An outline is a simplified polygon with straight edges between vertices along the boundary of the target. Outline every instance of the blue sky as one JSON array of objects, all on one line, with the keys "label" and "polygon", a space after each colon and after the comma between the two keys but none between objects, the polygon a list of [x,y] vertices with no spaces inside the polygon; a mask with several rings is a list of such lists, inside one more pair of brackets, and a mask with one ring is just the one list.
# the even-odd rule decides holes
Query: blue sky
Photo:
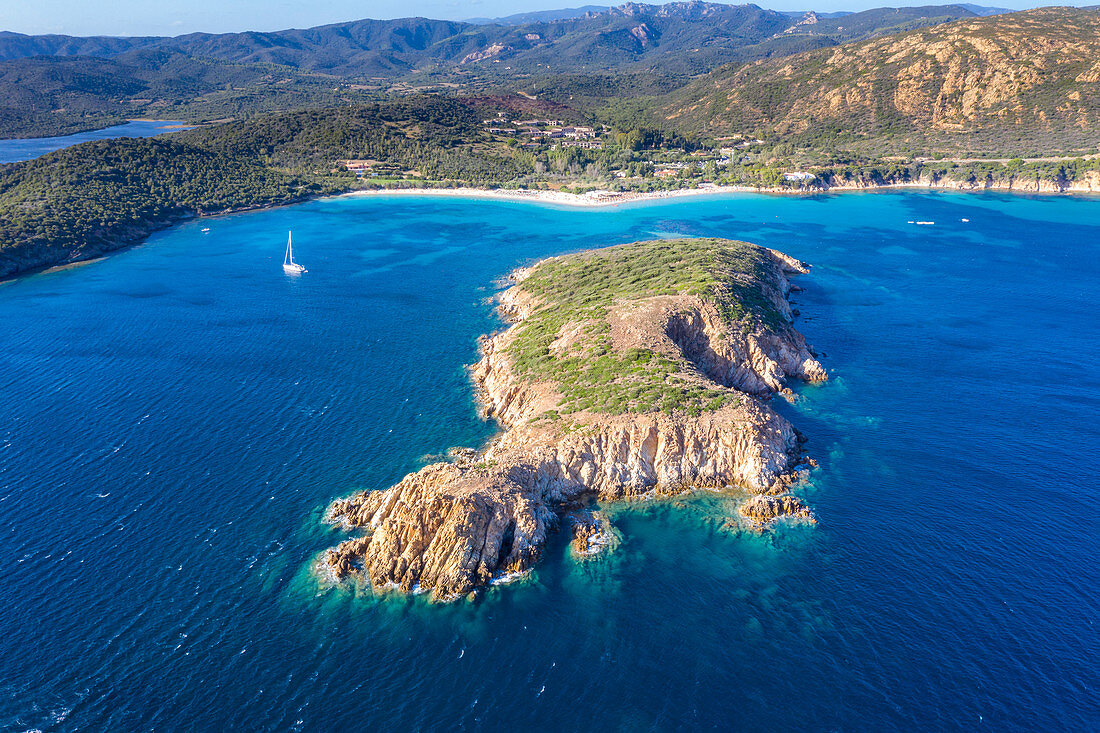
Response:
[{"label": "blue sky", "polygon": [[[247,30],[274,30],[292,27],[305,27],[361,18],[391,18],[417,15],[435,18],[462,19],[473,17],[497,17],[523,11],[579,6],[619,4],[625,0],[414,0],[0,0],[0,29],[34,34],[57,33],[76,35],[173,35],[195,31],[224,32]],[[876,0],[776,0],[769,2],[758,0],[756,4],[779,10],[858,10],[886,5],[916,5],[932,3],[936,0],[913,0],[906,2]],[[1033,7],[1041,3],[1013,0],[979,3],[1014,8]],[[1057,4],[1092,4],[1098,0],[1062,1]]]}]

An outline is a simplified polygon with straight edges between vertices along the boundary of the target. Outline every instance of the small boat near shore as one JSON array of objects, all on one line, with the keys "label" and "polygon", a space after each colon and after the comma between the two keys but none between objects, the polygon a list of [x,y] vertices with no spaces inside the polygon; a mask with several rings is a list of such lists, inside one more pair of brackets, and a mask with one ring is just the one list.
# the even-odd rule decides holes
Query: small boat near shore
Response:
[{"label": "small boat near shore", "polygon": [[304,266],[293,261],[291,234],[292,233],[288,232],[288,239],[286,251],[284,259],[283,268],[284,272],[288,274],[300,274],[308,272]]}]

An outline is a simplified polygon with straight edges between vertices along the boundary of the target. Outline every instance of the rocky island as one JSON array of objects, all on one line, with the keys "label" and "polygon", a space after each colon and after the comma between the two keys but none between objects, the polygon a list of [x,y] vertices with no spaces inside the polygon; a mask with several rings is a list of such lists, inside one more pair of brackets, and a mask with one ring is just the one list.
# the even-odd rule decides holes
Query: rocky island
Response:
[{"label": "rocky island", "polygon": [[549,259],[511,274],[514,285],[499,296],[500,311],[513,325],[482,342],[482,356],[472,371],[486,414],[500,422],[504,432],[482,452],[458,452],[453,462],[431,464],[384,491],[368,491],[332,503],[327,519],[364,533],[326,552],[321,562],[338,578],[363,573],[374,587],[431,592],[436,599],[458,598],[506,574],[525,571],[538,561],[549,532],[564,522],[572,534],[574,553],[598,552],[606,543],[606,528],[588,503],[678,493],[699,488],[736,489],[750,494],[738,510],[748,523],[759,528],[782,516],[813,521],[812,511],[788,491],[805,465],[799,433],[767,404],[768,397],[786,390],[787,377],[815,382],[828,376],[791,323],[788,275],[805,273],[808,266],[779,252],[743,242],[717,239],[686,239],[634,243]]}]

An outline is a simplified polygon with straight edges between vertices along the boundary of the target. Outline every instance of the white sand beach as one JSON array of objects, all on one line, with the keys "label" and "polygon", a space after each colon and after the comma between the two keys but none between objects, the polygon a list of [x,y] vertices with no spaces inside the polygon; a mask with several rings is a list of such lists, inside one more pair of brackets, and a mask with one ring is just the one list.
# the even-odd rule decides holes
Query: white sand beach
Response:
[{"label": "white sand beach", "polygon": [[[442,196],[535,202],[578,207],[602,207],[640,201],[648,201],[693,196],[753,192],[766,192],[756,188],[740,186],[709,186],[699,188],[652,192],[619,192],[600,190],[579,194],[541,190],[513,189],[443,188],[378,189],[348,192],[345,196],[391,196],[395,195],[418,196]],[[796,193],[791,190],[784,193]]]}]

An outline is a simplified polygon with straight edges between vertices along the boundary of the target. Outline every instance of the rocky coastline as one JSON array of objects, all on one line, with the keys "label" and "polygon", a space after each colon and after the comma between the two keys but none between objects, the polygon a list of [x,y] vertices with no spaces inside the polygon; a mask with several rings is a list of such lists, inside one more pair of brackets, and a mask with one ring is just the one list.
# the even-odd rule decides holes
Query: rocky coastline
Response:
[{"label": "rocky coastline", "polygon": [[571,533],[573,551],[581,558],[613,547],[614,535],[591,503],[672,495],[705,487],[744,494],[740,517],[747,526],[761,528],[782,517],[813,522],[813,512],[790,490],[808,470],[799,432],[766,403],[773,394],[788,392],[787,380],[824,381],[828,375],[792,324],[789,276],[807,272],[805,264],[773,250],[728,240],[680,240],[632,244],[547,260],[511,275],[515,284],[499,296],[500,310],[512,326],[482,342],[482,356],[471,372],[486,413],[503,425],[503,433],[481,452],[460,451],[452,462],[430,464],[385,490],[367,491],[333,502],[326,519],[361,534],[326,552],[320,563],[338,579],[360,574],[375,588],[430,593],[437,600],[460,598],[502,576],[525,572],[539,560],[549,532],[561,526]]},{"label": "rocky coastline", "polygon": [[1039,177],[1015,177],[1007,179],[989,177],[964,180],[945,177],[937,178],[923,174],[914,180],[897,182],[878,183],[871,181],[831,181],[808,187],[808,192],[870,190],[897,188],[922,188],[934,190],[972,192],[983,191],[995,191],[1016,193],[1071,194],[1090,194],[1100,193],[1100,172],[1088,171],[1080,180],[1062,181]]}]

